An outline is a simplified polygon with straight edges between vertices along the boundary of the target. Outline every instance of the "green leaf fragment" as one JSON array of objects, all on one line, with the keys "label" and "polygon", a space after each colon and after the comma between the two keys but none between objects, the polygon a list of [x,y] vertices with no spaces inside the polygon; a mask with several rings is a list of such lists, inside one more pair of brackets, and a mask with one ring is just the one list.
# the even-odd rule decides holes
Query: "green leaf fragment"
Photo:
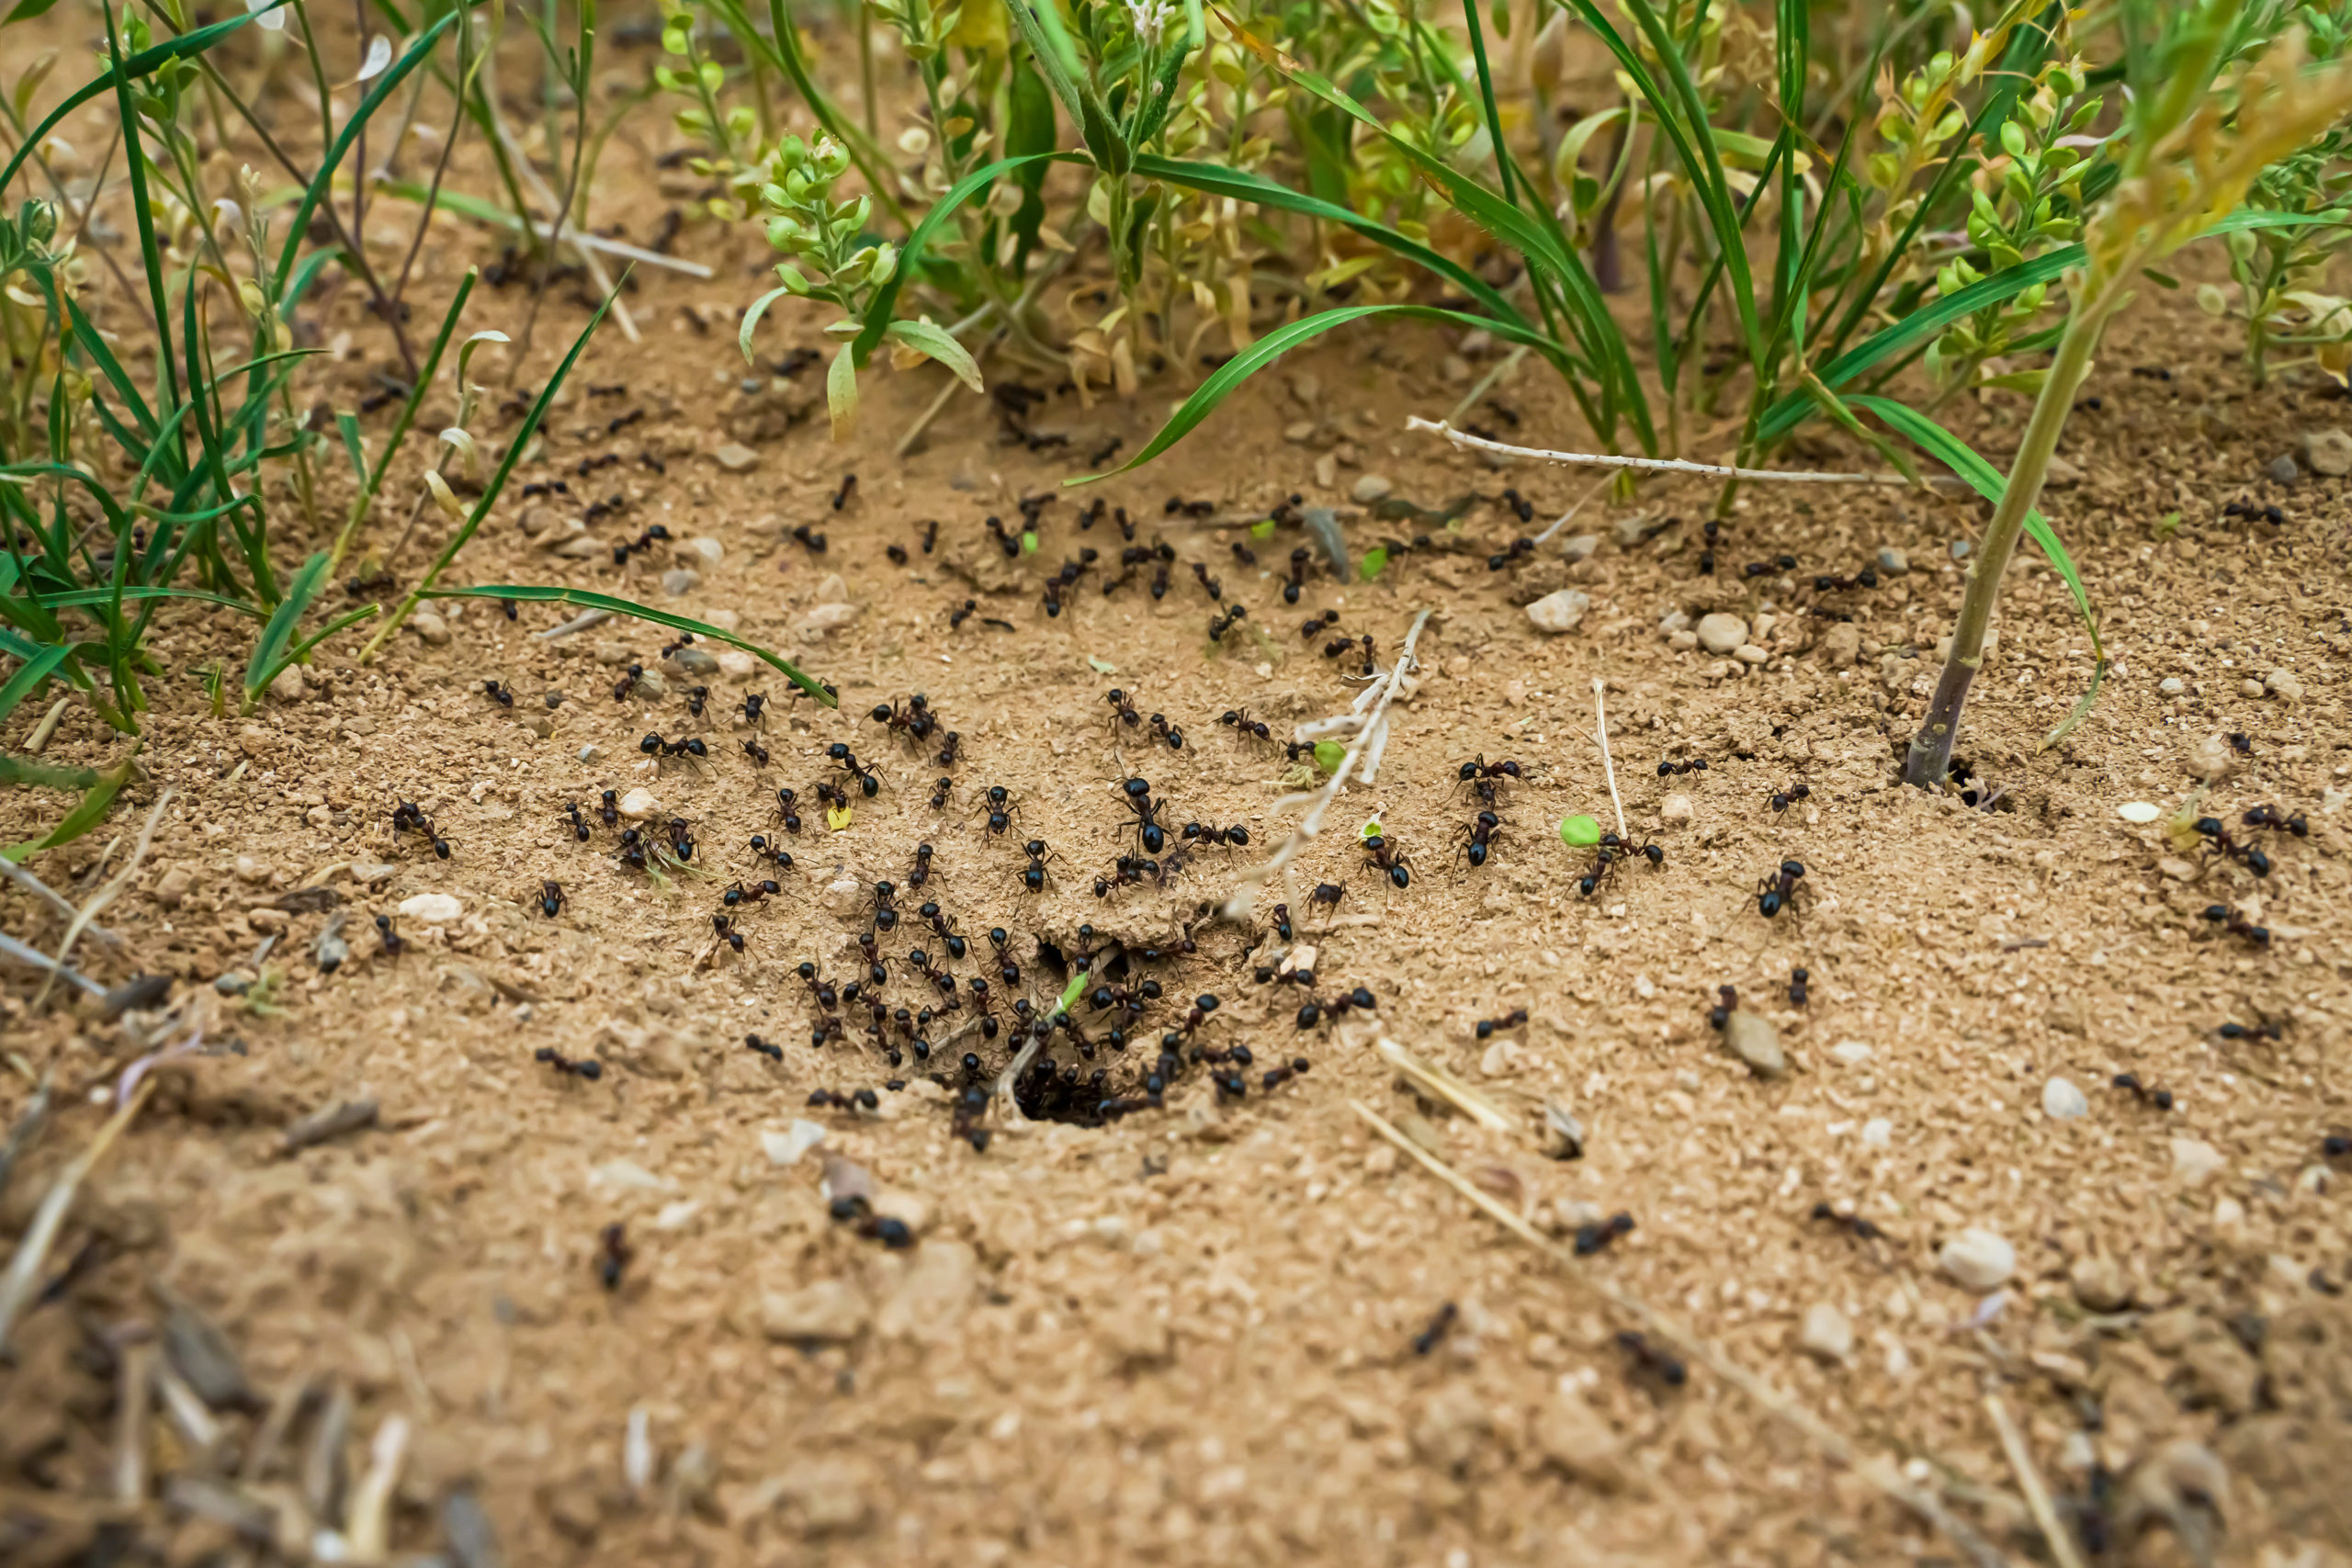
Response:
[{"label": "green leaf fragment", "polygon": [[1362,581],[1370,581],[1375,579],[1385,568],[1388,559],[1388,554],[1385,547],[1374,547],[1363,557],[1359,566],[1359,574]]},{"label": "green leaf fragment", "polygon": [[1600,825],[1595,818],[1588,815],[1575,815],[1565,818],[1560,823],[1559,833],[1563,841],[1572,847],[1590,847],[1598,844],[1601,832]]},{"label": "green leaf fragment", "polygon": [[1335,773],[1347,755],[1345,745],[1334,740],[1326,740],[1317,743],[1314,749],[1314,757],[1317,767],[1325,773]]}]

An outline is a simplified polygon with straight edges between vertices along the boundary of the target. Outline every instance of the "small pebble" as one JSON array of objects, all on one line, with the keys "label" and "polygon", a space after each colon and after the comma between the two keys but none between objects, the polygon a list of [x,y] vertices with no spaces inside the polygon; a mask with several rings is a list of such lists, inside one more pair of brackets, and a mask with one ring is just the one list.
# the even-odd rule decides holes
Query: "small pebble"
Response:
[{"label": "small pebble", "polygon": [[1698,635],[1688,629],[1680,629],[1670,633],[1668,639],[1670,649],[1679,652],[1694,651],[1699,646]]},{"label": "small pebble", "polygon": [[1747,622],[1738,615],[1720,611],[1708,614],[1699,621],[1695,629],[1699,644],[1710,653],[1720,656],[1729,654],[1747,641],[1748,628]]},{"label": "small pebble", "polygon": [[788,1167],[797,1164],[805,1155],[822,1142],[827,1131],[821,1124],[797,1118],[786,1131],[763,1130],[760,1135],[763,1151],[774,1167]]},{"label": "small pebble", "polygon": [[1962,539],[1953,541],[1950,547],[1951,557],[1955,561],[1966,560],[1973,550],[1972,541]]},{"label": "small pebble", "polygon": [[724,546],[718,539],[706,536],[690,538],[680,549],[677,556],[682,563],[707,569],[719,564],[724,558]]},{"label": "small pebble", "polygon": [[634,821],[642,821],[659,815],[662,808],[658,799],[650,790],[640,786],[628,791],[616,805],[621,815]]},{"label": "small pebble", "polygon": [[2259,699],[2267,695],[2264,682],[2249,677],[2241,681],[2239,688],[2242,695],[2249,699]]},{"label": "small pebble", "polygon": [[2352,473],[2352,434],[2339,429],[2306,431],[2300,440],[2304,463],[2316,474],[2328,477],[2344,477]]},{"label": "small pebble", "polygon": [[2153,803],[2139,801],[2124,802],[2117,807],[2118,816],[2125,821],[2138,825],[2144,825],[2154,822],[2163,813],[2161,807]]},{"label": "small pebble", "polygon": [[1853,1348],[1855,1337],[1851,1323],[1838,1308],[1827,1303],[1817,1303],[1807,1309],[1802,1321],[1799,1342],[1801,1350],[1826,1363],[1841,1363]]},{"label": "small pebble", "polygon": [[1637,514],[1616,519],[1611,525],[1611,536],[1621,548],[1630,549],[1641,543],[1650,525],[1650,520],[1645,515]]},{"label": "small pebble", "polygon": [[2272,483],[2283,486],[2291,486],[2297,483],[2301,477],[2301,469],[2293,456],[2281,454],[2267,465],[2267,476]]},{"label": "small pebble", "polygon": [[1357,503],[1369,504],[1383,500],[1390,494],[1394,488],[1391,479],[1378,473],[1366,473],[1356,480],[1351,490],[1351,497]]},{"label": "small pebble", "polygon": [[754,655],[738,649],[729,649],[717,655],[717,662],[719,671],[729,679],[741,681],[749,679],[757,674],[763,664]]},{"label": "small pebble", "polygon": [[682,597],[693,592],[701,585],[702,575],[693,569],[681,567],[664,571],[661,581],[664,592],[672,597]]},{"label": "small pebble", "polygon": [[2014,1274],[2017,1260],[2013,1246],[1996,1233],[1978,1227],[1968,1227],[1946,1242],[1938,1254],[1938,1262],[1944,1271],[1963,1287],[1979,1292],[1990,1291],[2001,1285]]},{"label": "small pebble", "polygon": [[670,658],[682,672],[689,676],[705,677],[717,673],[720,668],[719,660],[698,648],[684,648],[675,651]]},{"label": "small pebble", "polygon": [[1691,617],[1684,611],[1679,608],[1668,612],[1660,621],[1659,627],[1662,634],[1669,636],[1677,632],[1688,629],[1692,626]]},{"label": "small pebble", "polygon": [[1569,564],[1575,564],[1589,558],[1595,554],[1600,542],[1599,535],[1583,534],[1566,538],[1560,547],[1561,558]]},{"label": "small pebble", "polygon": [[463,914],[463,906],[456,897],[444,893],[422,893],[411,897],[397,905],[398,913],[403,918],[434,925],[446,924],[458,919]]},{"label": "small pebble", "polygon": [[1580,623],[1589,607],[1590,596],[1580,590],[1566,588],[1548,594],[1526,605],[1526,614],[1534,626],[1546,633],[1560,634],[1574,630]]},{"label": "small pebble", "polygon": [[2213,732],[2197,741],[2191,748],[2187,760],[2189,771],[2208,784],[2217,783],[2235,770],[2234,753],[2225,736]]},{"label": "small pebble", "polygon": [[2086,1115],[2089,1109],[2087,1099],[2082,1090],[2070,1080],[2063,1077],[2052,1077],[2044,1085],[2041,1096],[2043,1113],[2053,1120],[2072,1120]]},{"label": "small pebble", "polygon": [[1844,1041],[1831,1047],[1829,1055],[1843,1066],[1849,1067],[1858,1066],[1871,1060],[1874,1054],[1872,1047],[1864,1043],[1857,1041]]},{"label": "small pebble", "polygon": [[1910,569],[1905,553],[1900,548],[1891,546],[1879,547],[1875,557],[1877,569],[1883,575],[1898,576],[1907,574]]},{"label": "small pebble", "polygon": [[1865,1147],[1883,1148],[1891,1146],[1893,1125],[1888,1118],[1879,1117],[1867,1120],[1860,1131],[1860,1139]]},{"label": "small pebble", "polygon": [[2077,1258],[2069,1270],[2070,1284],[2075,1298],[2082,1305],[2095,1312],[2113,1313],[2129,1305],[2132,1296],[2132,1285],[2120,1265],[2109,1257],[2095,1255]]},{"label": "small pebble", "polygon": [[713,454],[714,459],[722,469],[730,473],[741,473],[756,466],[760,456],[751,448],[739,443],[729,443],[721,446]]},{"label": "small pebble", "polygon": [[2193,1188],[2201,1186],[2226,1168],[2226,1157],[2211,1145],[2199,1140],[2176,1137],[2169,1141],[2174,1173],[2185,1185]]},{"label": "small pebble", "polygon": [[2167,677],[2159,682],[2159,693],[2165,695],[2177,695],[2185,690],[2185,682],[2178,677]]},{"label": "small pebble", "polygon": [[234,873],[239,880],[248,883],[259,883],[266,880],[269,874],[269,868],[265,863],[249,854],[236,856],[233,867]]},{"label": "small pebble", "polygon": [[2263,684],[2268,694],[2285,701],[2298,701],[2302,697],[2304,690],[2301,681],[2292,671],[2282,667],[2271,670],[2265,678]]},{"label": "small pebble", "polygon": [[832,572],[826,575],[820,582],[815,593],[815,602],[820,604],[836,604],[847,603],[849,596],[845,581],[840,573]]},{"label": "small pebble", "polygon": [[1660,807],[1660,818],[1663,825],[1669,827],[1685,827],[1694,819],[1695,812],[1692,801],[1688,795],[1679,793],[1667,796]]},{"label": "small pebble", "polygon": [[426,645],[436,647],[448,645],[451,637],[447,624],[440,615],[432,612],[421,610],[411,615],[408,625]]},{"label": "small pebble", "polygon": [[1743,643],[1734,649],[1733,657],[1742,662],[1751,665],[1762,665],[1770,657],[1765,649],[1753,643]]},{"label": "small pebble", "polygon": [[1786,1060],[1779,1043],[1777,1027],[1768,1019],[1741,1008],[1731,1012],[1723,1032],[1724,1046],[1739,1058],[1758,1077],[1774,1079],[1786,1074]]}]

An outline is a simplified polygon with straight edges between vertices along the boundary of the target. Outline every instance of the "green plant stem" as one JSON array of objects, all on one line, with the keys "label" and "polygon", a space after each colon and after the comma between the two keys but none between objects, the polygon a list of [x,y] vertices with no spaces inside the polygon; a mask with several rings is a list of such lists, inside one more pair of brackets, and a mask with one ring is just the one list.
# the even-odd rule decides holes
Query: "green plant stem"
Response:
[{"label": "green plant stem", "polygon": [[[1949,773],[1951,753],[1968,694],[1983,661],[1983,645],[2003,579],[2028,515],[2036,505],[2062,432],[2108,320],[2128,294],[2126,288],[2112,283],[2087,295],[2071,316],[2037,400],[1994,517],[1972,560],[1949,656],[1921,728],[1909,745],[1904,770],[1905,783],[1922,788],[1940,788]],[[2136,274],[2137,265],[2120,271],[2126,278]]]}]

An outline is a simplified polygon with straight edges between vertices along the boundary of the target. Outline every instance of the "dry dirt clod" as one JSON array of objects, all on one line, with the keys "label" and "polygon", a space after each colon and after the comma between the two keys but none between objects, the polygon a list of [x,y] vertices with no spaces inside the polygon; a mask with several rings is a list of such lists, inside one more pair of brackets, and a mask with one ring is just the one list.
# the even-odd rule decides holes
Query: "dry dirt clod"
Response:
[{"label": "dry dirt clod", "polygon": [[452,894],[437,893],[419,893],[401,901],[397,908],[399,914],[404,918],[432,925],[443,925],[458,919],[463,914],[463,903]]},{"label": "dry dirt clod", "polygon": [[1816,1303],[1805,1310],[1800,1328],[1799,1346],[1804,1352],[1826,1363],[1841,1363],[1852,1351],[1856,1337],[1851,1323],[1838,1308],[1829,1303]]},{"label": "dry dirt clod", "polygon": [[2101,1313],[2120,1312],[2131,1303],[2133,1287],[2120,1265],[2106,1255],[2089,1255],[2076,1259],[2069,1270],[2069,1282],[2076,1301],[2089,1310]]},{"label": "dry dirt clod", "polygon": [[1980,1227],[1969,1227],[1948,1240],[1938,1253],[1938,1262],[1944,1271],[1961,1285],[1973,1292],[1986,1292],[1997,1288],[2013,1275],[2017,1262],[2014,1247],[1999,1235]]},{"label": "dry dirt clod", "polygon": [[1545,595],[1526,605],[1527,617],[1537,628],[1547,633],[1561,634],[1574,630],[1582,621],[1590,604],[1589,595],[1577,589],[1566,588]]},{"label": "dry dirt clod", "polygon": [[2343,477],[2352,473],[2352,434],[2339,429],[2305,431],[2300,440],[2304,463],[2316,474],[2328,477]]}]

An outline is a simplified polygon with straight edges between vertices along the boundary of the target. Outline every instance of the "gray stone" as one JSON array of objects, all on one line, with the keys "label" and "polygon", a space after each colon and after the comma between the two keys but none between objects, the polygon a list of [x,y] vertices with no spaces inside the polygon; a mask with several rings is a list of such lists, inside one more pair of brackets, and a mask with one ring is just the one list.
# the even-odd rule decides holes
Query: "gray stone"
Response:
[{"label": "gray stone", "polygon": [[1910,569],[1905,553],[1898,547],[1891,546],[1880,547],[1876,555],[1876,563],[1878,570],[1884,575],[1900,576],[1907,574]]},{"label": "gray stone", "polygon": [[1351,491],[1352,499],[1358,503],[1368,504],[1383,500],[1390,494],[1394,487],[1392,481],[1385,476],[1377,473],[1366,473],[1355,481]]},{"label": "gray stone", "polygon": [[865,1299],[855,1289],[840,1280],[820,1280],[788,1292],[767,1292],[761,1301],[762,1330],[772,1339],[836,1341],[854,1338],[865,1324],[869,1312]]},{"label": "gray stone", "polygon": [[718,565],[723,559],[725,552],[723,543],[715,537],[704,536],[690,539],[679,549],[678,558],[681,563],[704,568]]},{"label": "gray stone", "polygon": [[1571,565],[1591,558],[1597,551],[1600,541],[1598,535],[1583,534],[1569,537],[1561,544],[1560,552],[1563,559]]},{"label": "gray stone", "polygon": [[1679,608],[1670,611],[1660,619],[1659,627],[1661,633],[1669,636],[1677,632],[1689,629],[1693,625],[1688,613]]},{"label": "gray stone", "polygon": [[1615,519],[1611,525],[1611,535],[1620,548],[1631,549],[1642,541],[1649,526],[1649,518],[1637,514]]},{"label": "gray stone", "polygon": [[1955,561],[1964,561],[1973,550],[1973,543],[1965,539],[1952,541],[1950,547],[1951,557]]},{"label": "gray stone", "polygon": [[446,621],[439,615],[420,609],[410,617],[409,626],[426,645],[436,647],[447,645],[451,638],[451,633]]},{"label": "gray stone", "polygon": [[2267,465],[2267,476],[2271,482],[2283,486],[2293,486],[2301,478],[2301,469],[2293,456],[2281,454]]},{"label": "gray stone", "polygon": [[745,472],[756,466],[760,460],[758,453],[739,442],[730,442],[719,447],[714,454],[714,459],[722,469],[730,473]]},{"label": "gray stone", "polygon": [[689,568],[674,568],[662,573],[662,583],[664,592],[673,597],[681,597],[692,592],[700,586],[702,580],[700,572]]},{"label": "gray stone", "polygon": [[1700,645],[1713,655],[1727,655],[1747,642],[1748,635],[1747,624],[1741,616],[1718,610],[1702,617],[1695,629]]},{"label": "gray stone", "polygon": [[1778,1039],[1777,1027],[1768,1019],[1742,1009],[1730,1012],[1723,1032],[1724,1045],[1747,1065],[1756,1076],[1770,1079],[1785,1076],[1786,1061]]},{"label": "gray stone", "polygon": [[2300,678],[2290,670],[2281,667],[2269,671],[2263,682],[2264,689],[2272,696],[2287,701],[2298,701],[2303,696],[2303,686]]},{"label": "gray stone", "polygon": [[2101,1255],[2089,1255],[2077,1259],[2070,1268],[2068,1278],[2076,1301],[2094,1312],[2109,1313],[2120,1311],[2132,1303],[2133,1287],[2122,1267],[2110,1258]]},{"label": "gray stone", "polygon": [[706,677],[717,673],[720,667],[717,658],[698,648],[680,649],[671,656],[671,660],[682,673],[691,676]]},{"label": "gray stone", "polygon": [[289,664],[268,683],[268,694],[273,700],[282,703],[300,703],[308,694],[309,690],[301,670],[298,665]]},{"label": "gray stone", "polygon": [[2017,1260],[2014,1247],[1997,1234],[1979,1227],[1969,1227],[1947,1241],[1938,1253],[1938,1262],[1943,1270],[1964,1288],[1985,1292],[2001,1285],[2014,1274]]},{"label": "gray stone", "polygon": [[2342,477],[2352,473],[2352,434],[2339,429],[2306,431],[2301,440],[2303,461],[2316,474],[2328,477]]},{"label": "gray stone", "polygon": [[2158,691],[2165,695],[2178,695],[2185,690],[2185,682],[2177,676],[2165,678],[2159,682]]},{"label": "gray stone", "polygon": [[2046,1081],[2041,1093],[2041,1104],[2044,1114],[2053,1120],[2069,1120],[2081,1118],[2088,1113],[2089,1106],[2085,1093],[2070,1080],[2063,1077],[2053,1077]]},{"label": "gray stone", "polygon": [[1570,588],[1558,590],[1525,606],[1530,621],[1544,632],[1557,634],[1574,630],[1585,615],[1590,604],[1589,595],[1581,591]]}]

